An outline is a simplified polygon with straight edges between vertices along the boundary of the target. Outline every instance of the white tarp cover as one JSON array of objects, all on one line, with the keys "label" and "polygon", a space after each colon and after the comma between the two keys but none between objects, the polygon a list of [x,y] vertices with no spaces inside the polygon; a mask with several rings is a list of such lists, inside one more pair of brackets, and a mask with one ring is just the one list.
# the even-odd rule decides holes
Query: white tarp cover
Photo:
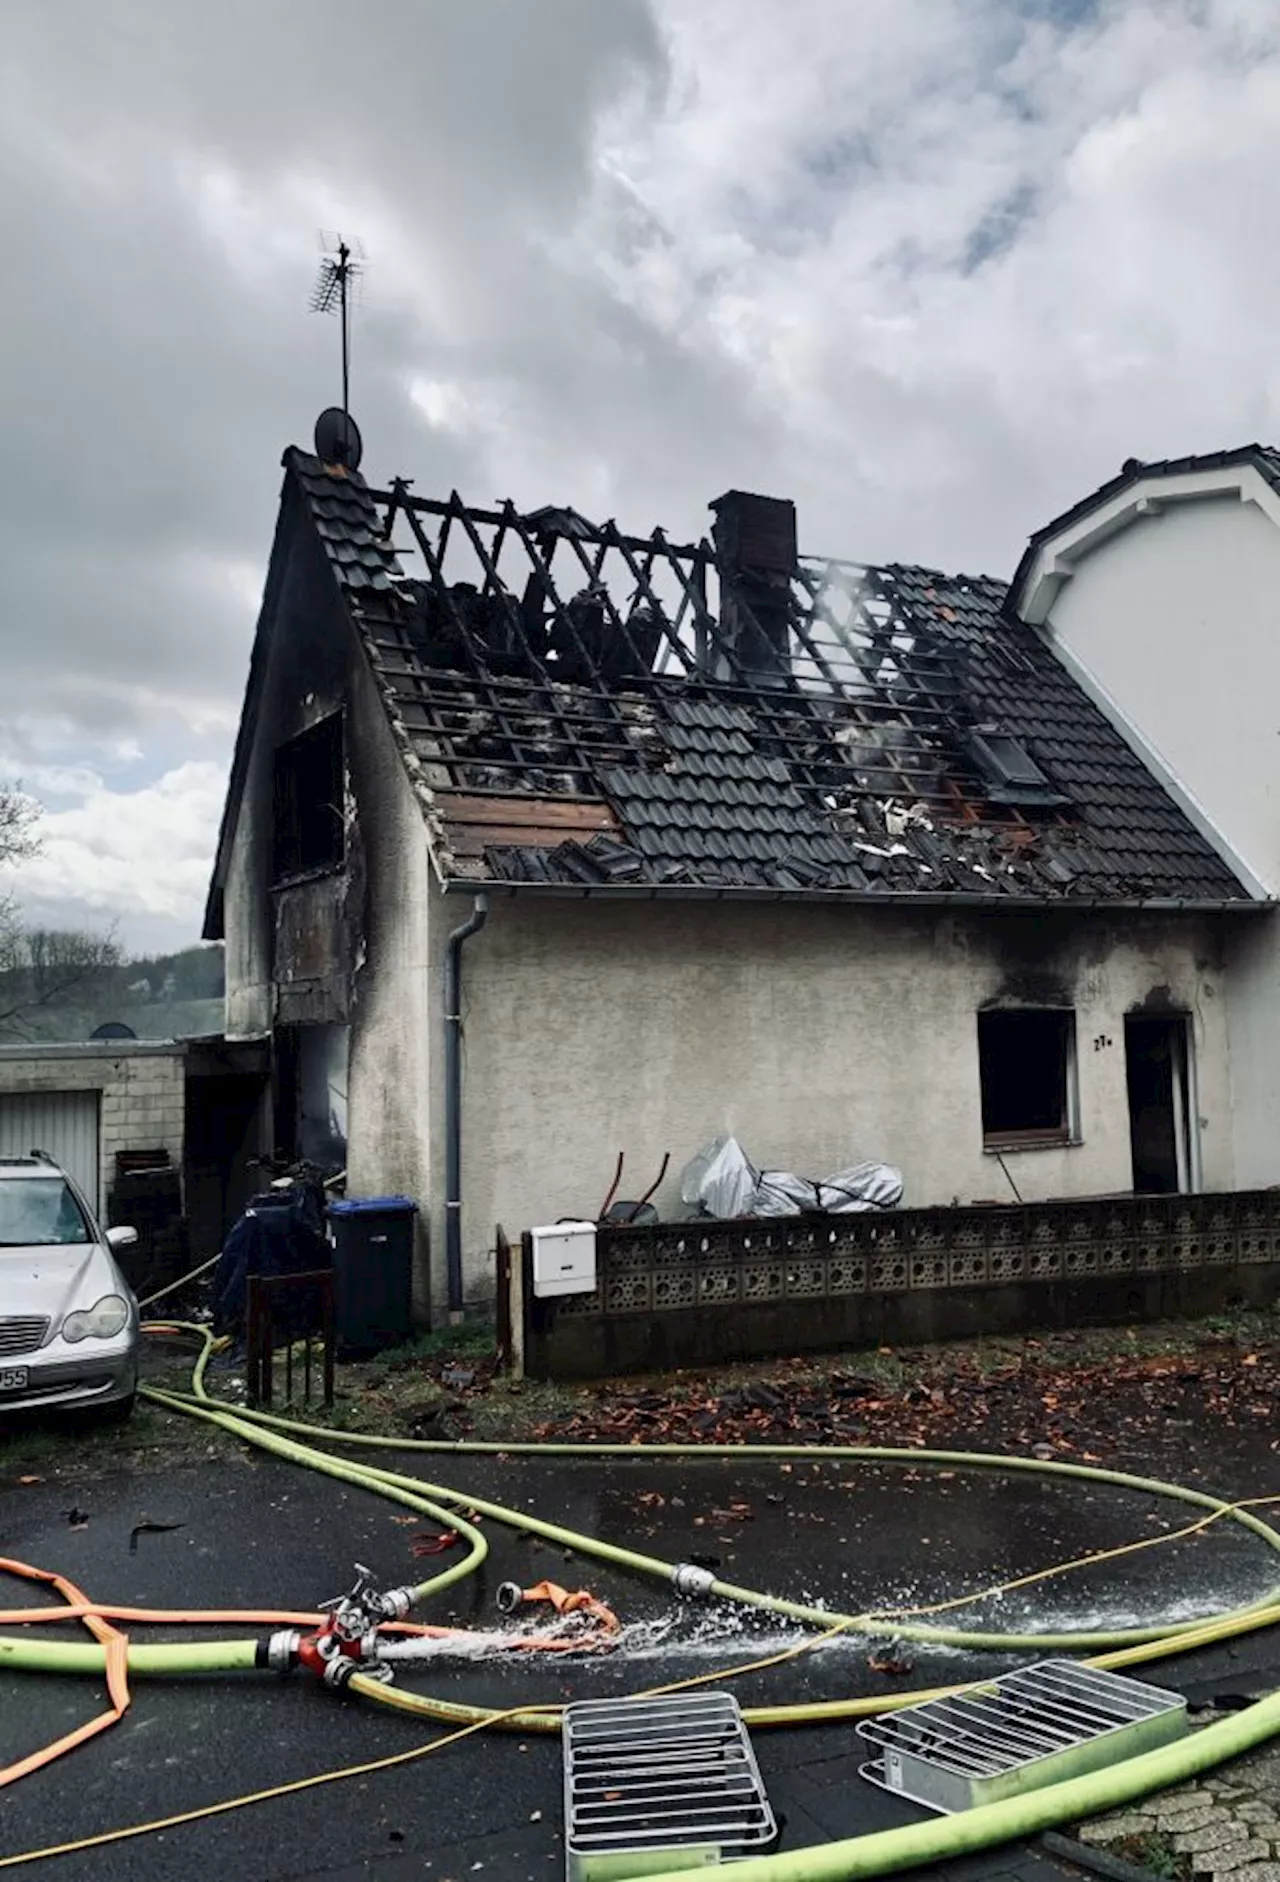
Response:
[{"label": "white tarp cover", "polygon": [[681,1195],[686,1205],[700,1205],[708,1214],[723,1220],[752,1216],[786,1216],[808,1211],[836,1214],[888,1209],[900,1203],[904,1188],[902,1173],[891,1165],[873,1161],[861,1162],[814,1181],[785,1171],[757,1169],[732,1135],[716,1138],[690,1161],[681,1176]]}]

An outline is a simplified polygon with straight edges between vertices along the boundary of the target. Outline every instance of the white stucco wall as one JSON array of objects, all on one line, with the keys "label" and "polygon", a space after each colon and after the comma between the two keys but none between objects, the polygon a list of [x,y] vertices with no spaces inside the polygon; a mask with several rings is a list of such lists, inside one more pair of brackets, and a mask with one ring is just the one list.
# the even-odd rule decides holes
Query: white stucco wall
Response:
[{"label": "white stucco wall", "polygon": [[1181,503],[1134,522],[1087,555],[1055,598],[1047,623],[1052,637],[1084,665],[1157,752],[1271,893],[1280,892],[1280,527],[1256,505],[1229,496]]},{"label": "white stucco wall", "polygon": [[[598,1212],[621,1149],[627,1156],[623,1195],[642,1193],[669,1149],[672,1167],[657,1203],[679,1214],[678,1175],[689,1156],[720,1131],[734,1131],[755,1160],[816,1175],[870,1156],[902,1167],[908,1205],[1011,1198],[999,1161],[982,1150],[976,1012],[992,1000],[1037,1004],[1049,994],[1067,994],[1076,1006],[1082,1144],[1004,1154],[1025,1200],[1124,1192],[1132,1188],[1124,1046],[1124,1013],[1148,1000],[1192,1014],[1205,1187],[1234,1184],[1225,1016],[1218,956],[1221,925],[1204,918],[951,914],[887,909],[495,900],[486,929],[465,947],[464,1256],[469,1295],[478,1299],[492,1289],[493,1225],[515,1231],[568,1214]],[[468,900],[433,896],[431,953],[438,972],[444,933],[468,914]],[[443,1170],[437,1051],[433,1167]],[[437,1232],[432,1289],[439,1304],[443,1283],[442,1240]]]},{"label": "white stucco wall", "polygon": [[[1178,503],[1134,521],[1084,555],[1053,601],[1046,625],[1053,642],[1097,685],[1183,787],[1270,896],[1280,893],[1280,527],[1259,504],[1228,495]],[[1229,1017],[1237,1181],[1244,1188],[1280,1182],[1280,936],[1275,915],[1235,922],[1226,959],[1225,994]]]}]

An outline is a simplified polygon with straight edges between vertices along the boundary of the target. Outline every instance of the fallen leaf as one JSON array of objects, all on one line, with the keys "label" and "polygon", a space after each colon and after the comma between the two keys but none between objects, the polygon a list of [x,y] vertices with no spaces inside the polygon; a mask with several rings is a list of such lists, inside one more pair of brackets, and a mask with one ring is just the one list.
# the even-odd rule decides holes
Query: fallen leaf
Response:
[{"label": "fallen leaf", "polygon": [[914,1669],[914,1663],[896,1653],[891,1649],[887,1649],[882,1652],[874,1653],[868,1657],[867,1664],[871,1671],[884,1675],[898,1677],[910,1674]]},{"label": "fallen leaf", "polygon": [[19,1477],[17,1480],[20,1485],[26,1486],[30,1486],[42,1484],[45,1480],[42,1476],[31,1474],[27,1474]]}]

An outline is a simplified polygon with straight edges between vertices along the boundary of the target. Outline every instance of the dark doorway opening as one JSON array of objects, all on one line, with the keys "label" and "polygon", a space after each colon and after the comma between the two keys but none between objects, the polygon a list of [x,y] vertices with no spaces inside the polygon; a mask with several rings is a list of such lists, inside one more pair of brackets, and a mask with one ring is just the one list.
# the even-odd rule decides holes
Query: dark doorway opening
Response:
[{"label": "dark doorway opening", "polygon": [[1189,1074],[1188,1023],[1186,1014],[1152,1015],[1130,1014],[1125,1023],[1127,1074],[1134,1189],[1136,1193],[1178,1194],[1193,1188],[1192,1113]]},{"label": "dark doorway opening", "polygon": [[349,1028],[343,1025],[322,1024],[276,1028],[274,1060],[274,1145],[277,1156],[313,1162],[333,1172],[344,1167],[346,1159]]},{"label": "dark doorway opening", "polygon": [[184,1178],[192,1260],[206,1259],[220,1251],[228,1232],[261,1182],[249,1162],[263,1150],[268,1091],[265,1047],[254,1044],[223,1046],[211,1044],[191,1047],[187,1061]]}]

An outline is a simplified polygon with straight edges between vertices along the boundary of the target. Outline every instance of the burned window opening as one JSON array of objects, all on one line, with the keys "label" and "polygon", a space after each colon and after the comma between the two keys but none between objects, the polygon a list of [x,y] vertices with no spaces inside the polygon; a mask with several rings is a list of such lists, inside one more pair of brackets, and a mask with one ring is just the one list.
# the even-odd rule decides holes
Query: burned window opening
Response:
[{"label": "burned window opening", "polygon": [[982,1120],[984,1147],[994,1149],[1070,1143],[1075,1137],[1074,1102],[1075,1015],[1068,1009],[990,1009],[977,1015]]},{"label": "burned window opening", "polygon": [[345,855],[345,788],[342,714],[336,712],[276,749],[273,773],[273,880],[278,883],[305,874],[342,867]]}]

